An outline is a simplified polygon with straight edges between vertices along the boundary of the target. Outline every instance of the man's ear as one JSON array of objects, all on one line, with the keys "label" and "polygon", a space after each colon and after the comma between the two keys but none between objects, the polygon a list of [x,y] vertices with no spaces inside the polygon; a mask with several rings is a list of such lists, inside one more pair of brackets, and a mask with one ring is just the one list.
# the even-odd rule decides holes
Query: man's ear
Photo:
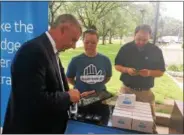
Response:
[{"label": "man's ear", "polygon": [[65,31],[66,30],[69,28],[69,24],[65,23],[63,24],[61,24],[60,28],[62,35]]}]

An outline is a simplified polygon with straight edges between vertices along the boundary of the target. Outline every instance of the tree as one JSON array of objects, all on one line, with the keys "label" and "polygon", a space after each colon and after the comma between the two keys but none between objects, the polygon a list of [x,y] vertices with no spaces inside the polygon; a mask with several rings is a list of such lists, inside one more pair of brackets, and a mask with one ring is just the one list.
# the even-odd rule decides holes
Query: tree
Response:
[{"label": "tree", "polygon": [[[133,2],[104,2],[100,1],[90,2],[81,2],[53,1],[49,1],[49,24],[52,25],[54,21],[58,14],[65,13],[69,13],[74,15],[82,24],[83,28],[88,29],[96,26],[100,36],[102,37],[102,44],[104,44],[108,36],[108,43],[112,45],[112,37],[116,37],[120,38],[120,45],[124,36],[127,36],[133,34],[135,27],[143,23],[148,24],[154,29],[155,11],[156,2],[141,3]],[[183,37],[183,26],[181,21],[168,17],[163,17],[160,12],[158,23],[158,29],[157,36],[174,36]],[[165,10],[164,5],[160,4],[160,11],[162,12]]]},{"label": "tree", "polygon": [[[183,37],[183,22],[174,18],[170,17],[163,17],[162,22],[164,26],[164,28],[162,32],[162,36],[176,36]],[[162,28],[162,24],[160,24],[160,28]]]},{"label": "tree", "polygon": [[108,30],[109,34],[108,32],[109,40],[109,44],[112,44],[112,40],[113,36],[117,35],[118,31],[118,29],[122,29],[120,28],[121,24],[122,24],[124,23],[123,18],[124,20],[123,12],[126,12],[124,11],[120,8],[117,8],[117,9],[111,12],[110,13],[108,16],[108,18],[112,18],[109,20],[109,32]]},{"label": "tree", "polygon": [[128,3],[123,2],[118,4],[120,4],[120,6],[119,7],[111,11],[105,16],[101,19],[99,20],[98,25],[99,30],[100,34],[102,37],[102,44],[105,44],[106,38],[108,35],[109,43],[110,44],[112,44],[112,38],[116,35],[118,35],[118,30],[124,28],[124,25],[121,24],[124,24],[124,20],[131,18],[131,14],[127,15],[128,8],[131,3],[130,2]]},{"label": "tree", "polygon": [[73,8],[75,13],[78,17],[81,22],[86,29],[90,28],[92,26],[96,25],[98,21],[108,14],[111,11],[117,8],[118,6],[119,8],[119,3],[115,2],[103,2],[100,1],[96,2],[72,2],[73,4]]},{"label": "tree", "polygon": [[53,24],[55,19],[57,16],[58,11],[63,7],[63,12],[66,6],[66,2],[64,1],[49,1],[49,25],[52,25]]}]

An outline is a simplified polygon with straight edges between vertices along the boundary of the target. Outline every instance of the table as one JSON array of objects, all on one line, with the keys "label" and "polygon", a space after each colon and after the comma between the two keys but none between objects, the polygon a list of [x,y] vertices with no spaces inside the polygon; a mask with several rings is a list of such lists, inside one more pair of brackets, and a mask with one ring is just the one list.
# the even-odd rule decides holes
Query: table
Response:
[{"label": "table", "polygon": [[183,125],[184,127],[183,123],[184,121],[183,108],[183,102],[179,101],[174,101],[174,105],[170,120],[169,133],[170,134],[184,134],[184,130]]},{"label": "table", "polygon": [[[84,121],[72,120],[74,119],[70,120],[69,120],[67,124],[67,128],[65,132],[65,134],[147,134],[149,133],[145,133],[137,131],[136,131],[125,129],[121,129],[113,127],[110,125],[101,125],[97,124],[99,125],[93,123],[89,123]],[[113,97],[109,99],[108,100],[108,104],[104,100],[104,104],[109,106],[111,109],[111,114],[109,115],[112,115],[112,111],[114,106],[117,99],[117,97]],[[112,102],[111,104],[109,101],[110,99]]]},{"label": "table", "polygon": [[[86,121],[81,121],[75,120],[71,119],[73,120],[69,120],[67,126],[67,130],[66,128],[65,134],[148,134],[150,133],[145,133],[137,131],[130,130],[126,129],[121,129],[113,127],[109,125],[108,126],[106,125],[100,125],[84,122]],[[102,103],[109,106],[111,111],[111,114],[112,116],[112,112],[117,100],[118,96],[115,96],[106,100],[102,101]]]},{"label": "table", "polygon": [[74,120],[69,120],[67,126],[65,133],[66,134],[144,134],[144,133],[136,131],[129,130],[125,129],[120,129],[112,127],[99,125],[91,124],[87,123]]}]

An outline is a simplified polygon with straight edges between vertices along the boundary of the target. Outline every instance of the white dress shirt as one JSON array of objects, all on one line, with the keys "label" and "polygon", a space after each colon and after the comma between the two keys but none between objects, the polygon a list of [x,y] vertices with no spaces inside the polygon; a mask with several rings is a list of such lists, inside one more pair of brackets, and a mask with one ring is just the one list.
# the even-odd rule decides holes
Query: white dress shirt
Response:
[{"label": "white dress shirt", "polygon": [[62,86],[62,89],[65,93],[65,90],[63,82],[61,75],[59,63],[60,61],[59,60],[58,51],[56,47],[56,43],[55,42],[47,30],[46,32],[45,32],[50,41],[52,45],[53,49],[54,52],[56,57],[54,58],[56,58],[59,72],[59,74]]}]

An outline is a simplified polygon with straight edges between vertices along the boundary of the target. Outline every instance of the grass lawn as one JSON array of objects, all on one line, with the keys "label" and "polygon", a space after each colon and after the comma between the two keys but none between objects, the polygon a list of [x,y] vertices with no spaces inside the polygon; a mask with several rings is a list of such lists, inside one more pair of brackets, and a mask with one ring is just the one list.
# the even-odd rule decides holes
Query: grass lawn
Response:
[{"label": "grass lawn", "polygon": [[[183,101],[183,93],[181,89],[176,85],[174,81],[165,74],[163,77],[157,78],[155,80],[155,88],[154,86],[153,91],[155,94],[156,102],[159,103],[163,103],[164,99],[175,99]],[[99,52],[109,57],[111,61],[113,68],[113,75],[111,79],[107,84],[107,88],[111,93],[116,94],[116,93],[119,89],[120,88],[122,83],[121,82],[119,79],[120,75],[120,73],[115,70],[114,65],[114,60],[121,46],[117,44],[112,44],[108,45],[98,45],[98,52]],[[65,67],[65,72],[67,69],[67,67],[69,63],[72,58],[73,57],[82,53],[83,52],[84,52],[82,47],[74,50],[69,50],[60,54],[60,57],[64,67]]]}]

